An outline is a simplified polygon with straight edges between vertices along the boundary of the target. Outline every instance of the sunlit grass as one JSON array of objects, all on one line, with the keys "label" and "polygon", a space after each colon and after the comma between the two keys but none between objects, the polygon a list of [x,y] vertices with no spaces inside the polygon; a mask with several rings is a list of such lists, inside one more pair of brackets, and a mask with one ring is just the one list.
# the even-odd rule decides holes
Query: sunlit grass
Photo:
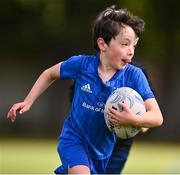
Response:
[{"label": "sunlit grass", "polygon": [[180,173],[180,144],[162,143],[155,143],[157,142],[147,143],[138,142],[134,144],[130,153],[130,155],[126,165],[123,171],[123,173],[138,173],[143,174],[141,173],[152,174],[160,173],[165,174],[175,174]]},{"label": "sunlit grass", "polygon": [[[39,173],[48,174],[52,174],[54,170],[60,163],[59,158],[57,152],[57,140],[39,139],[0,139],[0,174],[6,173],[29,174]],[[147,173],[170,173],[168,174],[176,173],[180,173],[180,145],[178,144],[158,143],[154,142],[150,143],[138,142],[133,145],[128,161],[123,172],[124,173],[140,173],[138,174]]]},{"label": "sunlit grass", "polygon": [[58,155],[56,151],[57,146],[57,142],[54,140],[42,140],[34,139],[36,140],[30,139],[14,139],[10,140],[0,140],[0,158],[1,156],[0,163],[0,173],[30,173],[28,174],[35,173],[39,173],[52,174],[54,170],[58,165],[59,167],[59,159]]}]

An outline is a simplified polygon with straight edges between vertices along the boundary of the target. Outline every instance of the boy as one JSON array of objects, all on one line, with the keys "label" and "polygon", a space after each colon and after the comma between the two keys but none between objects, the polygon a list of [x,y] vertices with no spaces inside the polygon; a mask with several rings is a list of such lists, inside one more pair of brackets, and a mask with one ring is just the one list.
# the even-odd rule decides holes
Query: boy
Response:
[{"label": "boy", "polygon": [[[134,138],[124,139],[117,138],[116,143],[114,146],[112,153],[108,161],[108,162],[105,173],[108,174],[120,174],[122,171],[124,167],[128,157],[129,153],[130,150],[133,143]],[[152,84],[149,79],[149,77],[147,71],[141,66],[136,63],[132,62],[129,64],[133,64],[133,65],[138,67],[142,69],[143,72],[147,79],[151,89],[153,92],[154,93],[155,93],[154,88],[153,90]],[[70,99],[70,103],[72,103],[72,101],[74,94],[75,83],[72,83],[71,87],[70,85],[70,95],[69,93]],[[141,133],[143,133],[147,132],[148,128],[141,128]]]},{"label": "boy", "polygon": [[123,86],[127,86],[136,90],[143,98],[147,112],[140,117],[136,117],[128,107],[124,104],[120,104],[124,110],[120,112],[110,108],[108,114],[111,122],[115,124],[128,125],[133,125],[140,127],[150,128],[159,126],[163,123],[163,118],[161,112],[152,92],[144,75],[140,69],[134,66],[129,64],[133,57],[135,47],[139,39],[140,34],[144,28],[144,21],[138,17],[132,15],[126,10],[117,10],[109,8],[99,14],[95,21],[93,31],[94,47],[98,54],[92,56],[82,55],[74,56],[67,60],[59,63],[47,69],[41,74],[24,101],[13,105],[8,114],[8,119],[9,117],[13,123],[15,121],[17,110],[21,114],[29,110],[33,103],[39,96],[43,92],[56,80],[60,78],[63,79],[69,78],[75,80],[75,92],[70,113],[64,124],[61,134],[59,138],[58,151],[61,159],[62,165],[54,171],[57,173],[84,174],[104,174],[109,159],[116,141],[116,136],[108,130],[104,120],[104,116],[103,112],[104,106],[109,95],[116,89]]}]

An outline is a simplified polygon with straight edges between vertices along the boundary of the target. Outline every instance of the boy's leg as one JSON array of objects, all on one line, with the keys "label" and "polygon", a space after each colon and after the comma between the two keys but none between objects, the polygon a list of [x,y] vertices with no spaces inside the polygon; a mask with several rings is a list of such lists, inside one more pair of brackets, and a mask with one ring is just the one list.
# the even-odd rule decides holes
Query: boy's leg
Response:
[{"label": "boy's leg", "polygon": [[68,169],[68,174],[90,174],[90,170],[89,167],[82,165],[78,165],[76,166],[75,166],[71,168]]},{"label": "boy's leg", "polygon": [[59,152],[62,164],[61,166],[57,168],[54,172],[56,174],[98,174],[105,174],[106,169],[109,158],[101,160],[97,160],[88,155],[84,149],[81,144],[74,144],[76,143],[71,144],[66,147],[60,143],[58,147],[58,152]]},{"label": "boy's leg", "polygon": [[62,165],[55,170],[54,172],[57,174],[90,174],[90,169],[89,160],[83,145],[82,144],[77,142],[78,141],[72,142],[73,141],[67,142],[69,141],[65,142],[63,141],[58,143],[58,153],[59,153]]},{"label": "boy's leg", "polygon": [[64,167],[62,164],[61,166],[57,168],[54,172],[56,174],[90,174],[90,170],[89,167],[82,165],[78,165],[71,167],[73,168]]},{"label": "boy's leg", "polygon": [[120,139],[118,138],[115,145],[111,156],[108,163],[106,170],[106,174],[117,174],[121,173],[122,170],[125,164],[131,147],[133,142],[133,141],[132,137],[131,139]]},{"label": "boy's leg", "polygon": [[68,148],[64,148],[62,152],[61,150],[60,157],[62,165],[57,168],[54,172],[54,173],[59,174],[90,174],[90,170],[88,157],[83,148],[82,145],[74,144]]}]

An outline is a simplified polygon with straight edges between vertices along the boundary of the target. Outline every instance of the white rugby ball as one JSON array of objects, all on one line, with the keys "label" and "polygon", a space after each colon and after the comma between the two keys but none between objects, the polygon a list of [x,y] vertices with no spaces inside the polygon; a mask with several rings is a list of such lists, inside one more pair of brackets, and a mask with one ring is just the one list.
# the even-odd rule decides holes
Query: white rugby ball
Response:
[{"label": "white rugby ball", "polygon": [[110,131],[115,133],[119,138],[126,139],[131,138],[138,134],[140,130],[141,129],[135,126],[115,125],[110,122],[107,112],[108,112],[108,108],[113,108],[116,110],[120,112],[122,112],[122,108],[120,107],[119,107],[118,103],[123,103],[127,104],[130,109],[131,109],[133,113],[137,115],[137,117],[142,114],[146,112],[146,111],[143,99],[142,98],[139,93],[134,90],[134,89],[127,87],[123,87],[115,90],[109,97],[106,102],[104,112],[104,116],[106,124]]}]

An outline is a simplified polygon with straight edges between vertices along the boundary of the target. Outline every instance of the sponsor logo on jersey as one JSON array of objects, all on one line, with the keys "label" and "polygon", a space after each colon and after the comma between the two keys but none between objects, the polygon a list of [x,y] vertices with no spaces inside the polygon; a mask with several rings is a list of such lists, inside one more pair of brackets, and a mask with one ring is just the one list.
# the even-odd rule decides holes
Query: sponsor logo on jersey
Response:
[{"label": "sponsor logo on jersey", "polygon": [[105,104],[102,102],[97,102],[97,106],[103,108],[104,108]]},{"label": "sponsor logo on jersey", "polygon": [[82,86],[81,89],[82,90],[89,93],[93,93],[92,92],[89,82],[88,84]]}]

